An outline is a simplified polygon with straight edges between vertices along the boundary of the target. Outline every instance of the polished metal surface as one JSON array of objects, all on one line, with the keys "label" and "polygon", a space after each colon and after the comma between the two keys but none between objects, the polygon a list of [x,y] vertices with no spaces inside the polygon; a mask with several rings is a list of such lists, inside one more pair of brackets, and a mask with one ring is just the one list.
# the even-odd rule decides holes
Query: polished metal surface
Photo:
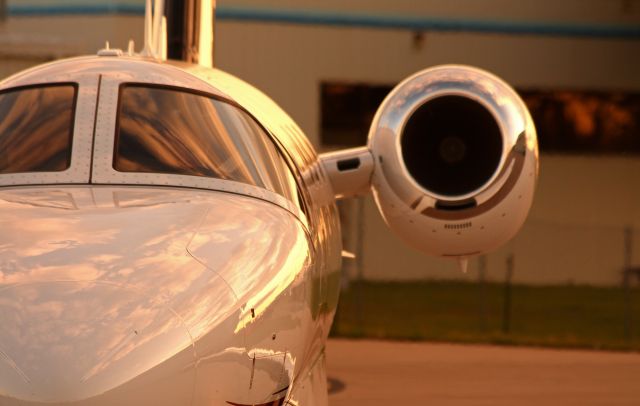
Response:
[{"label": "polished metal surface", "polygon": [[[342,247],[335,195],[345,185],[333,188],[326,169],[299,126],[267,96],[246,83],[222,71],[182,62],[166,62],[146,56],[104,51],[96,57],[84,57],[50,63],[20,73],[0,82],[0,92],[21,87],[73,83],[78,88],[70,166],[64,171],[0,173],[0,403],[6,406],[151,404],[173,406],[272,405],[327,406],[324,349],[338,301]],[[411,243],[461,254],[470,241],[485,249],[519,227],[533,194],[538,154],[530,118],[506,85],[487,74],[468,68],[440,68],[408,78],[385,102],[375,120],[369,146],[348,157],[362,159],[364,170],[356,176],[358,193],[366,191],[370,181],[385,219]],[[479,100],[497,117],[506,140],[501,169],[474,197],[484,210],[479,226],[498,226],[479,234],[459,233],[455,227],[437,235],[425,219],[447,223],[458,220],[429,211],[442,196],[432,196],[408,176],[398,151],[399,140],[405,118],[429,95],[452,94],[450,83],[457,83],[456,93]],[[155,150],[156,162],[126,162],[122,168],[114,151],[123,152],[128,160],[143,159],[134,142],[119,151],[117,135],[122,89],[129,86],[176,90],[226,102],[252,118],[248,121],[236,120],[209,108],[199,118],[183,107],[181,116],[210,123],[194,131],[203,137],[213,127],[232,128],[222,142],[237,149],[244,136],[259,133],[271,151],[256,159],[257,146],[246,143],[233,164],[252,176],[217,178],[205,170],[183,171],[184,120],[173,136],[175,141]],[[143,135],[156,131],[151,143],[166,142],[167,127],[152,118],[134,123]],[[153,103],[137,107],[128,104],[131,121],[152,113],[165,117],[178,109],[157,110]],[[222,157],[206,150],[199,161],[228,169]],[[273,187],[265,180],[283,182],[284,188]],[[163,172],[153,164],[171,161]]]},{"label": "polished metal surface", "polygon": [[409,173],[402,156],[401,139],[406,122],[418,108],[429,101],[445,96],[460,96],[474,101],[485,107],[495,118],[500,128],[503,140],[502,147],[502,155],[498,167],[503,168],[509,154],[516,145],[521,134],[525,134],[524,152],[537,158],[536,132],[526,106],[511,87],[495,76],[485,71],[466,66],[448,65],[428,69],[409,78],[397,86],[380,108],[372,125],[370,135],[370,148],[384,159],[384,165],[378,165],[377,170],[382,173],[399,197],[411,203],[420,195],[432,200],[463,200],[470,197],[475,197],[484,200],[495,193],[502,186],[498,179],[501,171],[497,170],[479,189],[454,197],[440,195],[425,189],[411,176],[405,176]]},{"label": "polished metal surface", "polygon": [[[191,404],[224,404],[229,400],[252,403],[269,398],[274,391],[289,387],[297,360],[308,352],[314,338],[310,336],[302,346],[297,344],[314,321],[309,296],[313,259],[305,229],[290,213],[270,203],[227,193],[160,188],[118,187],[39,187],[0,190],[0,269],[0,347],[0,405],[85,401],[89,404],[124,404],[135,398],[146,404]],[[286,313],[272,307],[287,307]],[[263,330],[268,321],[268,334]]]},{"label": "polished metal surface", "polygon": [[[509,85],[491,73],[473,67],[457,65],[443,65],[421,71],[397,85],[382,103],[372,123],[369,135],[369,147],[374,157],[375,165],[372,180],[373,193],[381,213],[389,227],[408,244],[423,252],[438,256],[466,258],[493,250],[512,238],[523,224],[532,203],[538,173],[538,151],[535,127],[525,104]],[[493,173],[471,189],[456,195],[437,193],[418,182],[407,167],[403,153],[402,143],[407,124],[418,110],[431,101],[452,96],[476,103],[494,118],[502,140],[502,150]],[[449,120],[466,120],[464,116],[456,117],[453,111]],[[470,138],[484,136],[480,127]],[[416,136],[429,137],[425,129]]]},{"label": "polished metal surface", "polygon": [[[120,86],[129,83],[134,83],[184,89],[235,103],[234,97],[220,91],[217,83],[209,83],[179,68],[147,59],[124,57],[81,57],[47,64],[13,76],[0,83],[0,91],[28,85],[49,85],[57,83],[79,83],[77,107],[74,129],[71,167],[64,171],[31,173],[0,174],[0,186],[9,185],[78,183],[166,185],[223,191],[247,195],[278,204],[293,213],[303,221],[307,221],[298,204],[296,195],[289,192],[287,197],[264,188],[245,183],[209,177],[162,173],[135,173],[121,172],[114,169],[114,150]],[[283,166],[281,162],[270,162],[268,157],[263,160],[261,171],[269,171],[273,165]],[[292,179],[285,179],[288,184]]]},{"label": "polished metal surface", "polygon": [[[51,63],[15,75],[0,83],[0,91],[21,86],[77,82],[80,95],[74,125],[72,163],[68,171],[0,175],[0,289],[0,320],[7,328],[0,331],[0,404],[15,405],[57,404],[100,405],[127,404],[188,405],[269,404],[287,399],[291,404],[319,390],[310,372],[318,366],[337,304],[340,260],[339,221],[330,185],[315,152],[293,121],[272,101],[251,86],[223,72],[179,63],[168,64],[141,57],[106,56],[78,58]],[[257,119],[282,153],[294,177],[299,196],[284,196],[261,187],[228,180],[175,174],[118,172],[112,167],[120,86],[128,82],[185,89],[236,103]],[[264,162],[259,171],[270,171]]]}]

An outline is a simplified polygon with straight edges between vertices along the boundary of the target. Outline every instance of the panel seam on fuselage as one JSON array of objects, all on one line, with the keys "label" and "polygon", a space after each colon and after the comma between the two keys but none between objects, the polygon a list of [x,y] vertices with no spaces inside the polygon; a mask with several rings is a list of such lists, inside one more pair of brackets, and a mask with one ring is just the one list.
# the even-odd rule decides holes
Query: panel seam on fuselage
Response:
[{"label": "panel seam on fuselage", "polygon": [[88,183],[92,185],[93,175],[94,157],[95,145],[96,133],[97,129],[98,113],[100,99],[102,75],[100,74],[98,77],[97,93],[96,96],[94,118],[94,122],[92,135],[91,150],[89,166],[89,176]]},{"label": "panel seam on fuselage", "polygon": [[149,184],[137,183],[139,184],[109,183],[43,183],[33,184],[25,183],[27,184],[4,185],[0,185],[0,191],[4,190],[37,187],[48,187],[52,188],[69,187],[101,187],[124,188],[146,187],[164,189],[162,188],[175,189],[184,189],[197,191],[222,193],[240,196],[250,199],[254,199],[268,203],[281,209],[292,215],[301,226],[307,236],[311,237],[311,231],[297,213],[286,207],[268,199],[258,196],[245,194],[230,190],[224,190],[205,188],[193,186],[167,185]]}]

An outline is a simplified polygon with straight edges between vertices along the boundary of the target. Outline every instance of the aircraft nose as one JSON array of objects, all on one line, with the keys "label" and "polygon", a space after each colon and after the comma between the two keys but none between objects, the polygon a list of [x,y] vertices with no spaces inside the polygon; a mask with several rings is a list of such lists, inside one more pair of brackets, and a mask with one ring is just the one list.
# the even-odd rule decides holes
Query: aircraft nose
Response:
[{"label": "aircraft nose", "polygon": [[[103,282],[72,282],[61,281],[13,285],[3,289],[0,298],[0,404],[33,404],[43,402],[72,402],[90,398],[113,389],[170,358],[183,357],[186,363],[192,362],[191,338],[187,329],[176,315],[153,298],[135,289]],[[194,378],[184,371],[173,371],[172,378],[174,384],[182,380],[189,394]]]},{"label": "aircraft nose", "polygon": [[[219,192],[139,187],[78,187],[62,189],[33,188],[0,191],[0,394],[0,405],[115,405],[123,404],[184,405],[201,395],[209,405],[225,404],[247,388],[250,382],[239,382],[230,370],[227,353],[237,354],[244,362],[250,360],[243,351],[251,343],[261,343],[264,337],[258,323],[265,323],[269,308],[286,291],[288,300],[304,303],[306,292],[302,277],[310,268],[310,246],[303,228],[295,216],[277,205],[259,199]],[[308,320],[306,306],[299,306],[301,320]],[[243,374],[252,363],[235,365]]]}]

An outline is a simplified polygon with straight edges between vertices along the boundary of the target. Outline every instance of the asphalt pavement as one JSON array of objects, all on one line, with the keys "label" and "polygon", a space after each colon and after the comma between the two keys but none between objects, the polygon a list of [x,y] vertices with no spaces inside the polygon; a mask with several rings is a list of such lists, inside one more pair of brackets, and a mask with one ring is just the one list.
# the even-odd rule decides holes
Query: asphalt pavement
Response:
[{"label": "asphalt pavement", "polygon": [[334,340],[329,341],[327,348],[327,360],[330,396],[330,406],[434,405],[443,406],[476,405],[536,405],[555,406],[626,405],[640,406],[640,354],[598,351],[568,350],[496,346],[354,340]]}]

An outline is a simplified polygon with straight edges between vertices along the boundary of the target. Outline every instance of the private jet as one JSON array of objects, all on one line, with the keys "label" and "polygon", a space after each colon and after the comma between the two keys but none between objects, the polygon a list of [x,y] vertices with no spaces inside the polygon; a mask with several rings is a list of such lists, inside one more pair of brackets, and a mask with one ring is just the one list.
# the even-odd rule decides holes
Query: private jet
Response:
[{"label": "private jet", "polygon": [[436,66],[417,73],[396,86],[380,106],[372,122],[367,146],[318,155],[296,123],[266,95],[238,78],[212,67],[214,3],[210,0],[169,2],[147,0],[144,47],[121,50],[107,46],[93,55],[51,62],[16,74],[0,82],[0,406],[68,405],[327,406],[328,400],[324,350],[338,301],[343,248],[336,200],[372,194],[387,225],[403,241],[424,253],[460,261],[493,250],[511,239],[521,227],[532,203],[538,170],[537,135],[527,108],[511,86],[484,70],[458,65]]}]

